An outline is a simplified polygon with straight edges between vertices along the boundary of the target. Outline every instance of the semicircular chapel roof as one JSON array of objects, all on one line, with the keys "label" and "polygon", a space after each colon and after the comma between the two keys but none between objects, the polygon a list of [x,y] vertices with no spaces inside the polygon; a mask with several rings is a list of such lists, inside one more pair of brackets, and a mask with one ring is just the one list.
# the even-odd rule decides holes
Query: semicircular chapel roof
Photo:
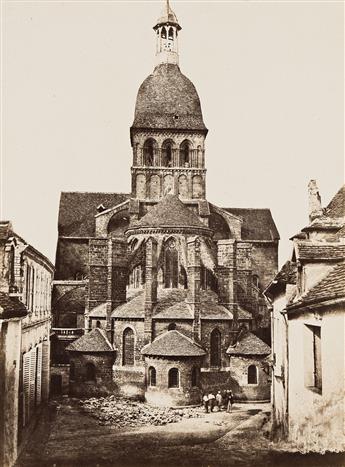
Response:
[{"label": "semicircular chapel roof", "polygon": [[212,231],[200,221],[197,215],[182,202],[176,195],[168,194],[163,198],[140,219],[131,225],[128,230],[140,228],[163,228],[167,227],[186,228],[197,228]]},{"label": "semicircular chapel roof", "polygon": [[207,132],[203,119],[199,96],[194,85],[187,77],[182,74],[178,65],[172,64],[161,64],[156,66],[152,74],[147,77],[141,85],[137,95],[134,120],[132,128],[178,129],[189,130],[199,130]]},{"label": "semicircular chapel roof", "polygon": [[206,353],[204,349],[189,338],[175,330],[170,330],[159,336],[151,343],[143,347],[141,353],[148,356],[171,357],[195,357],[204,356]]}]

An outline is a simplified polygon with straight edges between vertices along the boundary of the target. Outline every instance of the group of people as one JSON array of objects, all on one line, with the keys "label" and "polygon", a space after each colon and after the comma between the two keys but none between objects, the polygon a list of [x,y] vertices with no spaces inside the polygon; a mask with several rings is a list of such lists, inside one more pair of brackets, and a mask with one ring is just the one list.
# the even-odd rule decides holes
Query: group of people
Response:
[{"label": "group of people", "polygon": [[215,396],[211,390],[209,394],[205,393],[202,398],[203,405],[206,413],[211,412],[213,412],[214,408],[217,407],[219,411],[224,409],[228,412],[232,412],[232,408],[234,400],[232,391],[228,389],[229,390],[218,391]]}]

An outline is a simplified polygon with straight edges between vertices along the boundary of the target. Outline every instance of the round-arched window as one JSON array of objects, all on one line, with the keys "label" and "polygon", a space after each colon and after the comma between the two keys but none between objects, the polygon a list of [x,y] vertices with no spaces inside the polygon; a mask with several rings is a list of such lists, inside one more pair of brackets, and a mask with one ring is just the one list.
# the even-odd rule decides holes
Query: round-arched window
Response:
[{"label": "round-arched window", "polygon": [[248,368],[248,384],[258,384],[258,382],[257,367],[254,365],[250,365]]},{"label": "round-arched window", "polygon": [[134,333],[132,329],[130,328],[126,328],[123,333],[123,355],[122,357],[123,365],[128,366],[133,366],[134,364]]},{"label": "round-arched window", "polygon": [[150,367],[148,372],[149,376],[149,386],[156,386],[156,369],[154,367]]},{"label": "round-arched window", "polygon": [[211,366],[220,367],[221,365],[221,334],[219,330],[218,329],[214,329],[211,333],[210,340],[210,360]]},{"label": "round-arched window", "polygon": [[96,369],[93,363],[87,363],[85,366],[85,377],[86,381],[95,381],[96,379]]},{"label": "round-arched window", "polygon": [[169,370],[168,377],[168,387],[171,388],[178,388],[179,386],[179,370],[176,368],[172,368]]},{"label": "round-arched window", "polygon": [[176,328],[176,323],[170,323],[168,326],[168,331],[175,330]]}]

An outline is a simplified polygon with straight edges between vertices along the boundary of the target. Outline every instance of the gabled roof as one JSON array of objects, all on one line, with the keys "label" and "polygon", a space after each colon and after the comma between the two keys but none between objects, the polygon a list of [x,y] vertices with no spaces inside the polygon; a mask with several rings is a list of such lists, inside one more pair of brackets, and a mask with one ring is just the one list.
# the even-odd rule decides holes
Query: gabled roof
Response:
[{"label": "gabled roof", "polygon": [[345,262],[342,262],[334,267],[322,280],[292,303],[287,306],[288,311],[308,305],[310,305],[334,299],[345,298]]},{"label": "gabled roof", "polygon": [[175,330],[170,330],[159,336],[151,343],[143,347],[141,351],[143,355],[151,356],[170,357],[193,357],[204,356],[207,352],[189,338]]},{"label": "gabled roof", "polygon": [[234,346],[230,346],[225,353],[232,355],[260,355],[262,356],[271,354],[271,348],[257,336],[250,332],[248,332],[240,335],[237,342]]},{"label": "gabled roof", "polygon": [[264,293],[265,295],[270,296],[276,292],[281,292],[279,291],[285,290],[285,286],[288,284],[296,285],[297,281],[297,266],[296,262],[292,261],[286,261],[286,262],[265,290]]},{"label": "gabled roof", "polygon": [[328,217],[344,217],[345,215],[345,184],[344,184],[335,195],[325,209],[325,215]]},{"label": "gabled roof", "polygon": [[8,294],[4,292],[0,292],[0,319],[9,319],[14,318],[25,317],[28,313],[28,312],[24,304],[16,297],[12,297]]},{"label": "gabled roof", "polygon": [[207,229],[207,227],[200,220],[197,215],[182,202],[176,195],[168,194],[163,198],[140,219],[131,225],[130,228],[143,227],[151,227],[155,228],[160,227],[193,227]]},{"label": "gabled roof", "polygon": [[221,208],[234,215],[243,219],[241,234],[243,240],[279,240],[280,237],[276,226],[272,217],[271,211],[267,209],[233,208]]},{"label": "gabled roof", "polygon": [[62,192],[60,197],[59,214],[58,226],[59,236],[78,237],[92,237],[95,233],[95,221],[94,216],[98,213],[97,208],[102,203],[106,210],[125,201],[130,198],[130,194],[122,193],[103,193],[81,192]]},{"label": "gabled roof", "polygon": [[302,241],[300,242],[295,242],[295,247],[296,255],[297,259],[304,261],[327,261],[345,258],[345,243],[335,243],[337,242],[328,243],[320,242]]},{"label": "gabled roof", "polygon": [[90,333],[85,334],[71,344],[67,346],[66,350],[73,352],[83,352],[87,353],[100,352],[113,352],[114,350],[111,344],[107,338],[105,332],[98,328],[96,328],[89,332]]}]

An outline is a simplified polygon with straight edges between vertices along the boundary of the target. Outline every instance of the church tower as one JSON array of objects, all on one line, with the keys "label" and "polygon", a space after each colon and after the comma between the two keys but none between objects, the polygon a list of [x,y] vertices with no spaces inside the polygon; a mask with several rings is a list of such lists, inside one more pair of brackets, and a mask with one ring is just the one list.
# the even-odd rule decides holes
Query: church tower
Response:
[{"label": "church tower", "polygon": [[176,194],[183,200],[192,200],[205,199],[206,191],[205,146],[205,138],[208,131],[203,121],[200,101],[196,90],[192,82],[181,73],[179,66],[178,36],[181,29],[176,16],[167,1],[163,12],[153,29],[156,34],[156,65],[152,74],[148,76],[139,88],[136,103],[134,121],[130,131],[133,152],[132,179],[132,197],[144,201],[157,201],[167,194]]}]

